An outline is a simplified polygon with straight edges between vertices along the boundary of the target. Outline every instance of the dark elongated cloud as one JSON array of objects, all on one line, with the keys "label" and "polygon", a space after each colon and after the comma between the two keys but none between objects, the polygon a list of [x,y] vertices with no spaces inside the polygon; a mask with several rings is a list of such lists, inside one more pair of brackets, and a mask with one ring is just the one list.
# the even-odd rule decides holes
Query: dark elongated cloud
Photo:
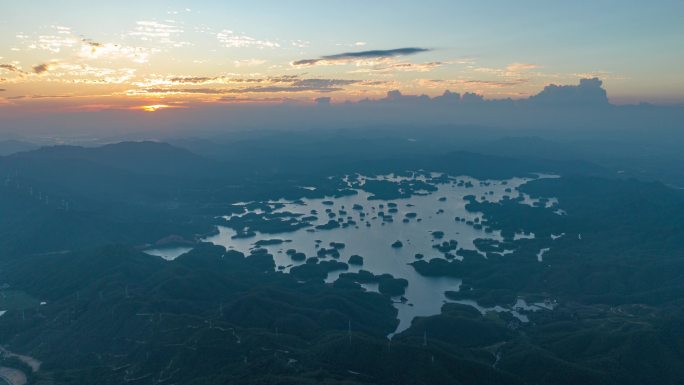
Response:
[{"label": "dark elongated cloud", "polygon": [[56,98],[71,98],[74,96],[72,95],[42,95],[38,94],[40,95],[33,95],[29,96],[33,99]]},{"label": "dark elongated cloud", "polygon": [[424,48],[409,47],[407,48],[403,48],[387,50],[374,50],[354,52],[350,52],[333,55],[323,56],[322,59],[329,60],[345,59],[354,58],[368,58],[383,57],[404,56],[429,51],[428,49]]},{"label": "dark elongated cloud", "polygon": [[50,66],[48,63],[43,63],[33,67],[33,71],[37,74],[40,74],[45,72],[49,70]]},{"label": "dark elongated cloud", "polygon": [[17,67],[11,64],[0,64],[0,69],[3,69],[9,72],[12,72],[21,74],[25,74],[26,73]]},{"label": "dark elongated cloud", "polygon": [[[0,64],[0,69],[4,69],[4,70],[26,76],[27,72],[26,72],[11,64]],[[32,67],[34,73],[39,74],[43,73],[49,70],[51,66],[51,63],[43,63]]]},{"label": "dark elongated cloud", "polygon": [[255,86],[240,88],[147,88],[137,92],[141,93],[170,94],[203,94],[207,95],[228,94],[263,93],[285,93],[308,92],[318,92],[325,93],[344,90],[340,87],[321,87],[313,85],[303,85],[301,86]]},{"label": "dark elongated cloud", "polygon": [[143,94],[144,93],[172,94],[221,94],[226,93],[226,89],[212,88],[148,88],[141,90]]},{"label": "dark elongated cloud", "polygon": [[[343,90],[343,86],[362,83],[360,80],[340,79],[314,78],[301,79],[296,76],[288,76],[268,78],[269,85],[254,85],[246,87],[236,88],[177,88],[173,87],[169,88],[148,88],[134,91],[133,93],[198,94],[205,94],[209,95],[222,94],[266,93],[284,93],[307,92],[317,92],[326,93]],[[194,84],[187,78],[181,78],[186,82],[181,84]],[[258,79],[252,83],[265,83],[264,79]],[[209,78],[200,77],[198,82]]]},{"label": "dark elongated cloud", "polygon": [[292,86],[297,87],[308,87],[321,89],[325,89],[334,87],[353,84],[359,82],[358,80],[338,79],[309,78],[311,79],[301,79],[291,82]]},{"label": "dark elongated cloud", "polygon": [[84,38],[83,37],[82,41],[92,47],[97,48],[102,47],[103,45],[103,44],[90,39]]},{"label": "dark elongated cloud", "polygon": [[271,93],[286,92],[290,93],[295,92],[320,92],[325,93],[329,92],[340,91],[344,89],[340,87],[328,87],[306,86],[265,86],[263,87],[251,87],[236,89],[229,90],[230,93]]},{"label": "dark elongated cloud", "polygon": [[214,82],[221,79],[220,77],[216,77],[194,76],[181,76],[177,77],[173,77],[168,80],[173,83],[184,84],[201,84]]},{"label": "dark elongated cloud", "polygon": [[336,79],[312,78],[310,79],[300,79],[290,82],[289,85],[263,86],[251,87],[231,90],[231,92],[238,93],[265,92],[307,92],[309,91],[327,93],[328,92],[340,91],[344,89],[343,86],[360,83],[360,80]]},{"label": "dark elongated cloud", "polygon": [[473,85],[477,85],[497,88],[510,87],[522,84],[529,82],[529,79],[519,78],[521,79],[505,80],[501,81],[497,80],[472,80],[464,81],[463,84]]},{"label": "dark elongated cloud", "polygon": [[316,59],[305,59],[293,62],[292,65],[297,66],[309,66],[318,64],[322,62],[338,62],[359,59],[386,58],[400,56],[406,56],[429,51],[431,49],[415,47],[404,47],[406,48],[401,48],[386,50],[373,50],[353,52],[347,52],[338,54],[322,56]]},{"label": "dark elongated cloud", "polygon": [[203,84],[228,83],[290,83],[300,78],[298,75],[280,75],[282,76],[277,76],[261,78],[243,78],[223,76],[176,76],[167,79],[172,83],[182,85],[188,84],[192,85]]},{"label": "dark elongated cloud", "polygon": [[9,97],[5,98],[8,100],[12,100],[31,99],[44,99],[51,98],[53,99],[58,98],[71,98],[74,96],[72,95],[45,95],[35,94],[33,95],[21,95]]}]

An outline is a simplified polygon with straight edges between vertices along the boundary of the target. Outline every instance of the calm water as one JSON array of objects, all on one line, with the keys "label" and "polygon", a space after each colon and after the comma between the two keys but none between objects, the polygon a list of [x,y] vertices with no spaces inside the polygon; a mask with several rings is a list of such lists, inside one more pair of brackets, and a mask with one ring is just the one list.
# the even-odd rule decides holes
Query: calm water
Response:
[{"label": "calm water", "polygon": [[148,249],[143,252],[151,255],[158,256],[166,260],[173,260],[177,258],[181,255],[186,253],[193,249],[190,247],[167,247],[163,248],[158,248]]},{"label": "calm water", "polygon": [[[463,222],[454,221],[457,216],[472,222],[482,218],[482,214],[466,212],[464,196],[475,195],[479,200],[500,201],[505,194],[512,198],[519,197],[518,187],[531,179],[515,178],[504,181],[481,181],[467,177],[458,177],[451,183],[437,185],[438,191],[426,195],[394,200],[398,212],[392,214],[394,222],[385,222],[376,214],[380,211],[387,213],[387,201],[368,200],[369,193],[358,189],[359,195],[338,198],[304,199],[303,204],[281,201],[268,203],[281,203],[285,205],[274,212],[289,212],[310,215],[310,210],[317,210],[318,224],[327,223],[328,218],[324,210],[331,209],[335,214],[343,210],[357,222],[357,226],[327,230],[312,230],[303,229],[283,234],[261,234],[245,239],[232,239],[236,232],[228,227],[218,227],[219,233],[204,240],[245,254],[254,247],[255,241],[267,239],[281,239],[291,241],[277,245],[264,246],[274,257],[276,265],[286,272],[293,266],[304,262],[295,262],[284,252],[289,248],[305,253],[307,257],[316,256],[318,239],[321,247],[329,248],[329,242],[342,242],[347,246],[340,251],[340,261],[346,261],[353,254],[361,255],[364,259],[363,267],[350,265],[349,271],[354,272],[363,269],[377,274],[388,273],[395,277],[408,279],[409,284],[405,294],[407,303],[395,303],[400,323],[396,332],[400,332],[409,327],[414,317],[438,314],[446,300],[444,291],[458,291],[461,283],[460,279],[444,277],[438,278],[420,276],[408,263],[415,261],[414,254],[423,253],[426,259],[443,256],[438,250],[431,248],[435,243],[453,239],[458,241],[458,247],[468,250],[476,250],[473,241],[478,238],[502,240],[499,230],[487,233]],[[326,282],[333,282],[343,271],[329,273]],[[444,231],[443,239],[435,241],[431,231]],[[416,213],[416,218],[410,219],[408,223],[401,222],[407,213]],[[536,200],[524,195],[522,204],[534,204]],[[360,211],[351,209],[356,204],[361,205],[366,216],[362,219]],[[167,259],[176,258],[180,250],[174,249],[172,254],[165,254]],[[392,248],[391,244],[399,239],[403,244],[403,248]],[[456,180],[472,183],[472,187],[458,186]],[[377,179],[397,180],[402,178],[389,175]],[[468,303],[482,311],[493,310],[480,307],[472,301]],[[377,285],[366,285],[366,290],[377,290]],[[553,207],[557,202],[551,198],[546,207]],[[518,237],[534,237],[534,234],[519,234]],[[323,201],[333,201],[332,205],[325,205]],[[365,221],[370,222],[370,227],[366,226]]]}]

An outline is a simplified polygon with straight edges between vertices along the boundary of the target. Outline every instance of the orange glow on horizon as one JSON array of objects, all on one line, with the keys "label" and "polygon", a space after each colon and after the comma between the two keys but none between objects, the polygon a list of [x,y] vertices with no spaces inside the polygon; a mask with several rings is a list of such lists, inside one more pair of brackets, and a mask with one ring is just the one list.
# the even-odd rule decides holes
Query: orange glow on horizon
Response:
[{"label": "orange glow on horizon", "polygon": [[154,105],[147,105],[139,107],[144,111],[149,112],[155,112],[161,109],[172,108],[174,107],[168,105],[162,104],[156,104]]}]

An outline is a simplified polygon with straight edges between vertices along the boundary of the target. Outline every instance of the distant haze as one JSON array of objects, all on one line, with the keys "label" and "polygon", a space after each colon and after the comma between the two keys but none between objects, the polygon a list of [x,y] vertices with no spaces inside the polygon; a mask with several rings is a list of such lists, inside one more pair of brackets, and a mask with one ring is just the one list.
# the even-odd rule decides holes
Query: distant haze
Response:
[{"label": "distant haze", "polygon": [[617,106],[610,103],[601,79],[580,79],[577,85],[550,85],[531,97],[517,100],[507,99],[489,100],[478,94],[446,91],[441,96],[405,95],[399,91],[391,91],[383,98],[362,100],[355,102],[338,103],[330,98],[319,98],[316,103],[293,102],[202,105],[162,110],[153,113],[125,110],[65,111],[44,115],[10,114],[0,122],[0,133],[10,136],[71,140],[79,138],[86,140],[111,137],[148,138],[214,135],[238,130],[305,129],[337,129],[370,127],[464,125],[557,132],[562,131],[634,131],[646,133],[653,130],[678,130],[684,120],[684,106],[657,106],[648,104]]}]

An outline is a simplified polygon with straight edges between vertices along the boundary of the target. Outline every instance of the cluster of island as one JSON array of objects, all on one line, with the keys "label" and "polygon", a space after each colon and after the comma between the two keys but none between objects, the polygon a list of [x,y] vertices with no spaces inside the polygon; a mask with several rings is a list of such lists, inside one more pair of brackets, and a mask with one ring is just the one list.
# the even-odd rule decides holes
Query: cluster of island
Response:
[{"label": "cluster of island", "polygon": [[[518,313],[514,308],[519,298],[482,293],[470,273],[471,268],[495,258],[517,253],[524,255],[534,248],[536,254],[550,250],[555,238],[546,234],[540,237],[522,227],[500,226],[483,205],[521,205],[543,209],[548,215],[561,216],[558,202],[555,198],[533,197],[517,189],[532,180],[556,177],[547,175],[499,180],[483,180],[420,170],[388,175],[368,176],[356,174],[327,179],[336,189],[334,194],[318,198],[236,203],[231,206],[231,213],[219,218],[218,231],[203,240],[249,255],[262,255],[275,260],[275,270],[291,274],[301,280],[351,281],[390,297],[399,311],[397,333],[408,328],[415,317],[437,314],[445,302],[462,301],[480,309],[491,305],[491,309]],[[168,258],[176,257],[189,249],[170,248],[167,253],[156,248],[152,253]],[[307,186],[302,189],[313,193],[318,187]]]}]

